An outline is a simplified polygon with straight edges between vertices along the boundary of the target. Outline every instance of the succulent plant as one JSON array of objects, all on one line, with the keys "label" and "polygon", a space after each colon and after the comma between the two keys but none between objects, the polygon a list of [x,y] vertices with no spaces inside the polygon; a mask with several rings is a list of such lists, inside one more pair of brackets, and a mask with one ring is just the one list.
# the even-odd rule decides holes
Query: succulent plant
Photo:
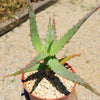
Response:
[{"label": "succulent plant", "polygon": [[79,84],[91,91],[97,95],[100,96],[100,93],[98,92],[90,85],[77,75],[73,73],[67,69],[63,66],[64,62],[71,59],[72,58],[81,54],[80,52],[80,54],[76,54],[69,56],[67,56],[59,60],[58,61],[56,57],[56,53],[58,53],[64,46],[72,37],[78,30],[81,26],[88,18],[89,17],[98,9],[100,8],[100,6],[96,7],[95,9],[91,11],[85,16],[69,30],[60,40],[56,41],[56,33],[55,24],[55,20],[53,17],[53,23],[51,26],[51,19],[49,19],[48,31],[47,32],[46,45],[43,45],[39,37],[36,23],[35,15],[33,10],[32,5],[30,2],[30,0],[27,0],[27,4],[29,8],[30,25],[30,30],[32,43],[35,49],[39,54],[35,59],[33,59],[27,67],[23,68],[20,70],[14,73],[9,75],[5,75],[4,78],[10,76],[15,76],[19,74],[28,72],[32,71],[41,70],[46,70],[48,74],[50,70],[54,71],[57,74],[63,77]]}]

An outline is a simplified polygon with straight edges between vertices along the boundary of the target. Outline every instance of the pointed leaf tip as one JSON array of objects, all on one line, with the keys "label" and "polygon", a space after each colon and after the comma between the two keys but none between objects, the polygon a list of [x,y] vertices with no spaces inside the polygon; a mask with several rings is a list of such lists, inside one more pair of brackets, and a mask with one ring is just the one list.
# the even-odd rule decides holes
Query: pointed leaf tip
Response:
[{"label": "pointed leaf tip", "polygon": [[51,17],[49,17],[49,21],[51,22]]},{"label": "pointed leaf tip", "polygon": [[53,16],[53,23],[55,23],[55,18]]},{"label": "pointed leaf tip", "polygon": [[6,78],[12,75],[7,74],[9,75],[4,75],[3,78]]},{"label": "pointed leaf tip", "polygon": [[55,23],[55,18],[53,17],[52,29],[52,30],[56,30]]},{"label": "pointed leaf tip", "polygon": [[84,52],[85,51],[80,52],[82,53],[76,54],[78,56],[83,54]]}]

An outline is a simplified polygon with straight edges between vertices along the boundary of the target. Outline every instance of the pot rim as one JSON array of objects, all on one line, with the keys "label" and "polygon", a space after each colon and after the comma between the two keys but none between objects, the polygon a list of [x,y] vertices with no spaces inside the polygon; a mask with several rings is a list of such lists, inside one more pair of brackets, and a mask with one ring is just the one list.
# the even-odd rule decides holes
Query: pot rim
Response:
[{"label": "pot rim", "polygon": [[[73,88],[70,92],[70,94],[64,96],[54,99],[49,99],[41,98],[37,96],[32,93],[30,94],[30,93],[26,88],[23,81],[22,81],[24,77],[24,73],[22,73],[21,76],[21,81],[24,88],[28,93],[29,94],[31,95],[36,98],[43,100],[58,100],[66,97],[72,93],[75,89],[76,85],[76,83],[74,83],[74,87]],[[74,69],[67,63],[63,63],[65,64],[69,67],[70,67],[72,72],[75,73]],[[25,66],[27,67],[30,63]]]}]

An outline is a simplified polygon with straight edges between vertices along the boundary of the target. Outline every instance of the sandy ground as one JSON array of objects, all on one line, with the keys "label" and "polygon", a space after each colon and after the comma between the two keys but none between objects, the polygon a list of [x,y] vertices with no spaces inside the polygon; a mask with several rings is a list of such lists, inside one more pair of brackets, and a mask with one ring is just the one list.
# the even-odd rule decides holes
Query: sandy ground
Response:
[{"label": "sandy ground", "polygon": [[[2,80],[2,76],[9,73],[12,73],[19,69],[23,67],[33,59],[37,54],[32,45],[30,36],[29,27],[29,20],[28,20],[20,26],[7,33],[7,34],[1,37],[0,38],[0,100],[20,100],[21,90],[22,90],[22,86],[20,78],[20,75],[14,78],[14,77],[7,78]],[[72,65],[78,75],[79,75],[83,78],[95,88],[100,92],[100,10],[99,10],[91,16],[84,24],[77,33],[70,41],[65,47],[65,48],[60,51],[57,55],[57,57],[61,58],[65,55],[76,54],[74,53],[79,53],[84,50],[84,54],[80,57],[75,58],[67,62],[71,65]],[[49,18],[50,17],[54,16],[56,21],[57,36],[57,40],[58,39],[63,36],[65,32],[66,32],[81,18],[92,9],[98,5],[100,4],[100,0],[84,0],[84,2],[81,0],[59,0],[59,2],[55,4],[41,12],[36,15],[37,23],[39,31],[39,34],[41,38],[43,43],[45,44],[45,41],[47,29]],[[97,96],[86,89],[79,85],[77,85],[76,89],[78,97],[79,100],[100,100],[100,97]]]}]

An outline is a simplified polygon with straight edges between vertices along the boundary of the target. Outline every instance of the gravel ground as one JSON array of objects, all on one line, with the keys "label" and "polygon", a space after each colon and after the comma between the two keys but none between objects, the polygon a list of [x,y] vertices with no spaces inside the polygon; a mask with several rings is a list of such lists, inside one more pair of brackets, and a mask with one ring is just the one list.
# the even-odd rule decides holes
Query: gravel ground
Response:
[{"label": "gravel ground", "polygon": [[[5,35],[1,37],[0,38],[0,100],[20,100],[21,91],[22,89],[22,85],[20,79],[20,74],[19,76],[2,79],[2,76],[9,73],[12,73],[19,69],[23,67],[33,59],[37,54],[32,45],[30,36],[29,27],[29,20],[28,20],[20,26],[9,32]],[[84,55],[83,53],[81,57],[77,57],[67,62],[75,69],[76,73],[82,77],[83,78],[100,92],[100,63],[100,14],[100,10],[99,10],[89,18],[80,29],[77,33],[70,41],[65,47],[65,48],[60,51],[57,55],[57,57],[61,58],[65,55],[76,54],[74,53],[79,53],[84,50]],[[60,0],[59,2],[55,4],[41,12],[36,15],[38,28],[39,30],[39,34],[41,38],[43,43],[45,44],[46,33],[49,19],[49,17],[55,16],[57,32],[57,39],[58,39],[65,34],[64,33],[68,31],[75,23],[93,8],[100,4],[100,0],[84,0],[84,2],[81,1],[83,0]],[[76,90],[78,97],[79,100],[100,100],[100,97],[97,96],[81,86],[77,85]]]}]

